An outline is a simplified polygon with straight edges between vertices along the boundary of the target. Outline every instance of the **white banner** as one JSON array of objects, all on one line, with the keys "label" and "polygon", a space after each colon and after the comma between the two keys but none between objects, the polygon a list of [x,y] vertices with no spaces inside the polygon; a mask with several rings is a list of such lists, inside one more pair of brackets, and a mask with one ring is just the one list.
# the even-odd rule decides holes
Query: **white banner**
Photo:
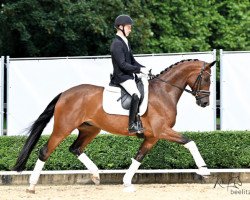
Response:
[{"label": "white banner", "polygon": [[250,52],[227,52],[221,50],[220,55],[221,66],[220,69],[221,97],[220,95],[221,119],[221,130],[250,130],[250,109],[249,107],[250,97],[249,93],[250,89],[250,80],[249,76],[250,70]]},{"label": "white banner", "polygon": [[4,115],[4,59],[3,55],[0,59],[1,66],[0,75],[0,114],[1,112],[0,117],[0,135],[3,135],[3,131]]},{"label": "white banner", "polygon": [[[85,83],[103,86],[108,85],[110,78],[110,73],[112,73],[112,65],[110,57],[97,57],[93,58],[79,57],[72,57],[70,58],[26,59],[10,59],[8,67],[8,112],[7,121],[8,135],[17,135],[24,134],[25,129],[40,115],[51,100],[59,93],[73,86]],[[177,123],[174,130],[183,131],[210,131],[215,130],[215,110],[216,106],[215,95],[215,81],[212,81],[211,90],[210,106],[206,108],[201,108],[196,105],[194,97],[189,94],[184,93],[179,103],[178,109]],[[184,59],[199,59],[207,62],[211,62],[215,60],[215,52],[210,52],[186,54],[178,54],[152,55],[139,56],[136,59],[148,68],[152,68],[152,72],[156,74],[172,64]],[[51,121],[44,131],[44,134],[50,134],[52,129],[52,123]],[[215,80],[215,66],[211,77]]]}]

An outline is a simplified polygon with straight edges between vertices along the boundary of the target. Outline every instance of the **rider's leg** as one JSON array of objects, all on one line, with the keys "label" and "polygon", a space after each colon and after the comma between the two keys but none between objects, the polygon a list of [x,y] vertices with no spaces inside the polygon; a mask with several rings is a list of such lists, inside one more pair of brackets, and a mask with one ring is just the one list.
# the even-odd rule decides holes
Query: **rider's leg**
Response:
[{"label": "rider's leg", "polygon": [[132,96],[133,94],[137,94],[137,95],[140,99],[140,95],[141,96],[139,91],[136,85],[136,84],[135,80],[130,79],[128,80],[127,80],[119,84]]},{"label": "rider's leg", "polygon": [[137,94],[133,94],[132,96],[131,107],[130,105],[129,116],[129,128],[128,128],[130,133],[138,132],[138,133],[142,131],[143,129],[140,123],[140,127],[138,122],[137,124],[137,118],[139,102],[139,96],[138,98]]},{"label": "rider's leg", "polygon": [[139,109],[138,106],[139,106],[140,94],[139,90],[137,88],[136,84],[134,80],[129,79],[129,80],[126,81],[120,84],[132,97],[131,106],[130,105],[129,116],[129,128],[128,128],[130,133],[141,133],[143,132],[143,128],[141,123],[139,122],[137,122],[137,117]]}]

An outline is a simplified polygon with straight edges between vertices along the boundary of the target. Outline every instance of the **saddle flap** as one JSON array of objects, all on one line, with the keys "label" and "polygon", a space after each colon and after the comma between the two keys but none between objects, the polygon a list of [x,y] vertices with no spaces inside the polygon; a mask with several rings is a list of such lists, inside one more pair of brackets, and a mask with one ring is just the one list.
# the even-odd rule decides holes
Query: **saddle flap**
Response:
[{"label": "saddle flap", "polygon": [[[120,103],[128,100],[129,102],[129,98],[127,100],[127,95],[121,94],[121,88],[108,85],[104,88],[103,97],[103,108],[106,113],[110,114],[127,115],[128,117],[129,113],[129,107],[125,106],[128,109],[124,109]],[[143,80],[144,88],[144,98],[140,106],[139,111],[139,115],[141,116],[145,113],[147,109],[148,97],[148,80]],[[130,94],[129,96],[131,98]]]}]

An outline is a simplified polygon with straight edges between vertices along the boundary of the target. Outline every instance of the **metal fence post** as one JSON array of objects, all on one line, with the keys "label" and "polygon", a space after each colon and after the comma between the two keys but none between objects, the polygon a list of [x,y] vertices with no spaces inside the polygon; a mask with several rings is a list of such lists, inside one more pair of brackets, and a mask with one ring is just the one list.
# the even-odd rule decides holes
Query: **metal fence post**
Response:
[{"label": "metal fence post", "polygon": [[0,78],[0,89],[1,87],[0,92],[0,112],[1,114],[0,119],[0,135],[3,135],[3,131],[4,117],[4,56],[1,56],[1,63]]}]

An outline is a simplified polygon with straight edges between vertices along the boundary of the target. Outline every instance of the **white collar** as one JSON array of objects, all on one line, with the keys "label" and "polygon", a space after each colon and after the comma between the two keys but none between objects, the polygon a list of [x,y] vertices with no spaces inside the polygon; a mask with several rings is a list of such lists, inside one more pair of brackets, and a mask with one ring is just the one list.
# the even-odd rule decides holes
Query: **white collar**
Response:
[{"label": "white collar", "polygon": [[117,33],[116,35],[117,35],[123,39],[123,40],[126,44],[129,50],[128,41],[128,39],[123,35]]}]

